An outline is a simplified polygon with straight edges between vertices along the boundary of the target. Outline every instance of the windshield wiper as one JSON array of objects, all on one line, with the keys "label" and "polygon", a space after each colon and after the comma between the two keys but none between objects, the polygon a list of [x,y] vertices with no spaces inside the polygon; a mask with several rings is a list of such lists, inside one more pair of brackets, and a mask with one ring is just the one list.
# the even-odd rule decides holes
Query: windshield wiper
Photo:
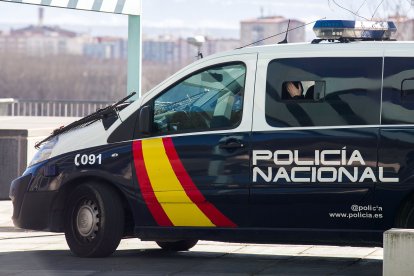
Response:
[{"label": "windshield wiper", "polygon": [[95,112],[72,123],[66,126],[63,126],[57,129],[53,130],[50,136],[47,137],[41,141],[36,143],[35,146],[36,149],[39,149],[42,144],[59,135],[67,132],[73,129],[83,127],[91,124],[95,122],[104,118],[110,114],[115,112],[119,118],[118,111],[118,107],[136,94],[136,92],[132,92],[131,94],[117,102],[104,108],[99,109]]}]

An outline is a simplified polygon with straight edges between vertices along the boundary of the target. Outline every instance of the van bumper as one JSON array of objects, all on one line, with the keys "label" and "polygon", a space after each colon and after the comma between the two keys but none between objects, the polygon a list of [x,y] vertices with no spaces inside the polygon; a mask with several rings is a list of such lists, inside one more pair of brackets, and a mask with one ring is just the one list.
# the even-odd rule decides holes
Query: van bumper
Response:
[{"label": "van bumper", "polygon": [[51,215],[52,205],[57,195],[58,191],[37,191],[29,192],[28,188],[32,179],[32,174],[28,174],[14,180],[11,184],[9,196],[13,204],[13,214],[12,219],[15,226],[23,229],[40,230],[50,230]]}]

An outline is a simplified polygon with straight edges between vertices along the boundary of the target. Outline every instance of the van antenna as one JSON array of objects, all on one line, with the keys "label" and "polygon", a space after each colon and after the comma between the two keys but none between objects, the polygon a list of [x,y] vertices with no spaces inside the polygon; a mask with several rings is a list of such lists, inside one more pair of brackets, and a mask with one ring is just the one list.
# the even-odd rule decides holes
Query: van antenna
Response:
[{"label": "van antenna", "polygon": [[371,19],[372,21],[374,17],[381,5],[383,4],[384,0],[382,0],[379,4],[374,11],[373,15],[372,15]]},{"label": "van antenna", "polygon": [[289,29],[290,23],[291,20],[289,19],[286,33],[285,38],[283,41],[278,42],[278,44],[287,44],[288,42],[287,38],[288,38]]},{"label": "van antenna", "polygon": [[[340,8],[354,15],[355,16],[356,16],[365,20],[370,21],[369,19],[360,15],[359,14],[359,10],[360,10],[359,8],[357,12],[351,11],[353,10],[348,9],[341,5],[336,2],[336,0],[332,0],[333,3]],[[330,0],[328,0],[328,3],[330,3]],[[362,8],[362,5],[361,6]]]},{"label": "van antenna", "polygon": [[287,33],[287,32],[295,30],[306,26],[312,24],[316,23],[317,21],[326,19],[326,17],[320,19],[301,25],[291,29],[289,29],[286,31],[281,32],[271,36],[265,38],[254,42],[237,48],[234,49],[236,50],[242,49],[244,48],[255,44],[269,39]]}]

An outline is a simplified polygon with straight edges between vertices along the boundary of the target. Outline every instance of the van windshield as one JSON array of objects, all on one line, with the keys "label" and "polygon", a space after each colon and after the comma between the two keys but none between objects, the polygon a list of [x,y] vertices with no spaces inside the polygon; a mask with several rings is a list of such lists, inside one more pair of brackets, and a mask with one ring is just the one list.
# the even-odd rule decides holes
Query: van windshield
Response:
[{"label": "van windshield", "polygon": [[[180,125],[182,129],[209,129],[216,124],[212,121],[218,121],[217,117],[221,117],[221,122],[228,124],[238,121],[241,114],[246,70],[244,65],[238,64],[219,66],[197,73],[184,80],[163,93],[154,101],[154,122],[156,131],[170,129],[172,128],[167,125],[172,121],[176,125]],[[185,125],[182,121],[186,121]]]},{"label": "van windshield", "polygon": [[[222,93],[230,91],[240,91],[244,84],[245,71],[239,68],[235,68],[230,70],[228,68],[226,71],[215,69],[211,69],[203,73],[194,75],[171,89],[171,95],[163,95],[163,101],[158,101],[157,104],[163,111],[174,110],[184,110],[191,106],[199,107],[207,110],[209,105],[215,101]],[[219,81],[213,77],[207,77],[210,76],[215,76],[216,78],[220,78]],[[177,101],[177,97],[181,97],[181,99]]]}]

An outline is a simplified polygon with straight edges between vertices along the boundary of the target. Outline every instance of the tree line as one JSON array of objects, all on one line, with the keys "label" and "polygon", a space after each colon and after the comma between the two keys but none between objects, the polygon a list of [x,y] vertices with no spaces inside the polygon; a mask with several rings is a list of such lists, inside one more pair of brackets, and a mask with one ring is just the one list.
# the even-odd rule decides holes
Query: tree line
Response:
[{"label": "tree line", "polygon": [[[50,56],[41,57],[28,55],[19,53],[10,53],[0,52],[0,98],[32,99],[51,100],[83,100],[114,101],[125,96],[127,89],[127,60],[105,60],[72,55]],[[142,86],[143,94],[179,69],[163,64],[143,62]]]}]

